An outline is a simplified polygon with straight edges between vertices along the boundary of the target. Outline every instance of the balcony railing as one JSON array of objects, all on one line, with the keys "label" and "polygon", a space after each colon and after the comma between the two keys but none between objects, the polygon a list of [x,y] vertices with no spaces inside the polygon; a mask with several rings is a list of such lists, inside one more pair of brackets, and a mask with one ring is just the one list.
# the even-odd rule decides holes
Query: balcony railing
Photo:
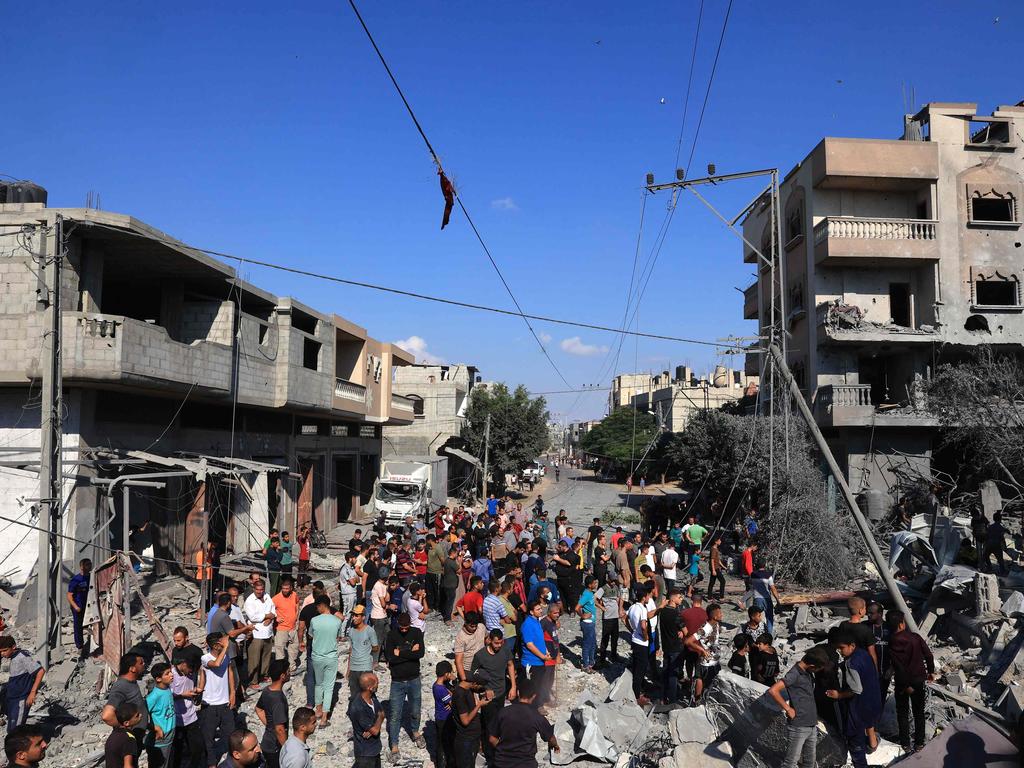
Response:
[{"label": "balcony railing", "polygon": [[820,409],[826,410],[831,407],[872,407],[871,396],[871,384],[845,384],[843,385],[827,385],[819,388],[817,402]]},{"label": "balcony railing", "polygon": [[341,378],[335,378],[334,394],[336,397],[361,403],[365,403],[366,397],[366,390],[364,386],[349,381]]},{"label": "balcony railing", "polygon": [[409,399],[400,395],[392,394],[391,402],[391,406],[393,410],[405,412],[409,414],[414,414],[414,409],[413,402]]},{"label": "balcony railing", "polygon": [[936,239],[936,220],[912,219],[849,217],[826,217],[814,226],[814,242],[817,246],[829,238],[878,240],[915,240],[932,241]]}]

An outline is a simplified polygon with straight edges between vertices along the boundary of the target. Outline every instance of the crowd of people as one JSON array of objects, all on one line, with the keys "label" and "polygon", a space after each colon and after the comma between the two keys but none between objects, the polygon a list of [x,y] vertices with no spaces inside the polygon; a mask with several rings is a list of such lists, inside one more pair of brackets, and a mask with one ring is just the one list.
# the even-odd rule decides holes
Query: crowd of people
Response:
[{"label": "crowd of people", "polygon": [[[217,592],[206,620],[203,648],[193,644],[185,626],[174,629],[171,658],[154,663],[135,651],[124,654],[101,715],[111,730],[104,753],[107,768],[134,768],[143,748],[152,768],[238,768],[263,764],[271,768],[310,768],[309,735],[329,724],[340,699],[350,727],[356,767],[379,768],[383,756],[397,763],[404,731],[415,749],[426,749],[422,694],[431,691],[433,761],[438,768],[473,768],[478,754],[493,768],[535,768],[539,740],[559,749],[548,714],[557,696],[556,670],[569,661],[589,675],[614,665],[628,666],[637,703],[693,706],[703,701],[722,668],[766,685],[789,720],[788,766],[813,766],[819,716],[845,736],[855,766],[866,765],[865,756],[877,743],[876,725],[890,686],[894,684],[901,743],[907,751],[924,745],[924,686],[935,670],[926,642],[907,630],[902,614],[854,597],[849,604],[851,617],[783,674],[773,634],[779,592],[760,552],[757,511],[752,509],[727,537],[684,508],[637,533],[605,528],[599,517],[578,535],[562,509],[550,522],[541,497],[528,511],[510,499],[490,497],[478,513],[460,506],[440,509],[430,527],[410,518],[401,531],[356,531],[347,546],[336,584],[309,580],[307,530],[299,533],[298,580],[293,577],[290,536],[273,530],[264,547],[267,569]],[[0,655],[11,660],[6,750],[12,765],[36,765],[46,749],[39,730],[23,725],[45,671],[8,637],[1,636]],[[435,664],[431,685],[423,679],[427,621],[443,622],[451,633],[451,659]],[[746,606],[746,620],[733,630],[722,624],[726,592]],[[306,702],[292,711],[284,688],[300,670]],[[262,735],[253,734],[238,708],[251,696]],[[576,652],[560,641],[567,622],[578,622],[580,645]],[[376,695],[382,675],[390,683],[386,709]],[[78,582],[69,586],[68,601],[80,606]],[[147,696],[139,686],[148,672],[151,683]],[[90,564],[83,560],[81,580],[87,584]],[[339,642],[349,646],[343,665]]]}]

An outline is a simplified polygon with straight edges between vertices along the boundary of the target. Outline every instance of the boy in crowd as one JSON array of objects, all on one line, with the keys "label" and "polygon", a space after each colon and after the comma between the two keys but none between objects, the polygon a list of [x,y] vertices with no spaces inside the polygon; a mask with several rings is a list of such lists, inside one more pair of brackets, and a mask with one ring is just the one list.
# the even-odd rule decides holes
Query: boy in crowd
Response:
[{"label": "boy in crowd", "polygon": [[153,665],[150,671],[154,682],[154,687],[145,698],[149,714],[150,726],[146,746],[150,768],[163,768],[170,765],[172,749],[174,743],[176,719],[173,693],[170,689],[173,678],[171,665],[163,662]]},{"label": "boy in crowd", "polygon": [[5,712],[7,719],[7,729],[8,733],[18,726],[23,725],[27,718],[29,711],[35,702],[38,690],[46,671],[27,651],[18,648],[14,638],[10,636],[0,636],[0,657],[9,660],[9,681],[7,686]]},{"label": "boy in crowd", "polygon": [[867,652],[858,646],[855,638],[847,631],[841,628],[834,635],[833,641],[843,659],[839,666],[840,688],[826,690],[826,696],[840,704],[844,734],[852,765],[856,768],[866,768],[868,730],[874,728],[881,712],[878,673],[874,662]]},{"label": "boy in crowd", "polygon": [[317,729],[317,720],[314,710],[308,707],[298,707],[293,715],[292,720],[292,734],[281,748],[279,762],[281,768],[311,768],[312,764],[311,750],[307,743],[307,739]]},{"label": "boy in crowd", "polygon": [[288,703],[283,691],[283,686],[289,679],[289,661],[284,658],[273,659],[270,665],[271,684],[262,691],[255,707],[255,713],[265,728],[260,744],[267,768],[279,768],[280,751],[288,736]]},{"label": "boy in crowd", "polygon": [[190,659],[181,655],[173,662],[171,670],[172,676],[171,690],[175,709],[175,727],[174,764],[194,768],[200,765],[203,753],[203,739],[199,724],[195,700],[201,696],[201,691],[196,689],[194,675],[201,662],[197,660],[195,669]]},{"label": "boy in crowd", "polygon": [[735,674],[749,679],[752,675],[750,649],[751,644],[749,637],[744,634],[739,634],[733,640],[733,652],[728,663],[728,669]]},{"label": "boy in crowd", "polygon": [[[787,716],[788,748],[781,768],[796,768],[802,757],[803,768],[813,768],[816,764],[816,749],[818,716],[814,693],[815,687],[814,675],[828,667],[830,663],[827,653],[822,647],[811,648],[784,676],[770,687],[769,693]],[[783,689],[788,694],[788,703],[782,696]]]},{"label": "boy in crowd", "polygon": [[778,654],[774,647],[772,634],[763,633],[756,638],[754,650],[752,654],[752,679],[767,686],[773,685],[776,681],[780,672]]},{"label": "boy in crowd", "polygon": [[116,724],[105,742],[104,751],[105,768],[136,768],[139,754],[139,746],[134,733],[141,720],[141,711],[136,703],[124,702],[116,707],[115,712]]},{"label": "boy in crowd", "polygon": [[436,768],[454,768],[455,764],[454,751],[454,721],[451,715],[453,698],[451,685],[456,676],[451,663],[445,660],[437,663],[435,670],[436,678],[432,688],[434,703],[434,712],[435,756],[434,763]]},{"label": "boy in crowd", "polygon": [[914,735],[913,750],[920,750],[924,746],[927,726],[925,714],[925,693],[926,683],[934,679],[935,667],[933,655],[922,637],[908,630],[904,614],[897,610],[890,610],[885,618],[890,630],[889,651],[894,672],[896,708],[900,743],[905,752],[911,752],[909,715],[912,708],[914,721]]}]

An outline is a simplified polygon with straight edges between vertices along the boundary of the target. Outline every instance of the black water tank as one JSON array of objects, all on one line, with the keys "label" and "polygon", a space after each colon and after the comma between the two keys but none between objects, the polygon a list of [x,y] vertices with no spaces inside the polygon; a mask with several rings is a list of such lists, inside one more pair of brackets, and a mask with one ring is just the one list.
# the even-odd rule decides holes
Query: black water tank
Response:
[{"label": "black water tank", "polygon": [[45,206],[47,202],[47,191],[42,187],[30,181],[8,181],[0,180],[0,203],[41,203]]}]

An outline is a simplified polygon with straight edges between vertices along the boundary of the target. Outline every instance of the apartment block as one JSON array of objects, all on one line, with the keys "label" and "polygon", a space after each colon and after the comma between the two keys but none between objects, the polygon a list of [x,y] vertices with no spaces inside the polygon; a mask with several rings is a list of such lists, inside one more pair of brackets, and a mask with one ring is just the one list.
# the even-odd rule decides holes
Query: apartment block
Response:
[{"label": "apartment block", "polygon": [[729,369],[724,366],[717,366],[711,375],[697,376],[689,366],[677,366],[674,379],[667,370],[651,378],[646,391],[639,391],[632,396],[630,405],[640,411],[654,414],[662,428],[671,432],[682,432],[695,414],[703,411],[720,409],[727,404],[739,402],[745,395],[756,394],[758,383],[757,376],[749,376],[743,371]]},{"label": "apartment block", "polygon": [[[1002,106],[983,116],[972,103],[929,103],[918,114],[905,116],[903,136],[895,139],[824,138],[785,178],[780,189],[785,322],[788,332],[788,363],[855,492],[893,489],[899,469],[928,470],[937,426],[928,412],[923,387],[938,363],[964,356],[980,343],[1019,349],[1024,341],[1024,255],[1021,225],[1024,105]],[[746,245],[743,260],[757,267],[759,279],[744,292],[744,318],[757,320],[763,334],[770,323],[770,271]],[[773,233],[768,199],[761,200],[742,224],[745,238],[769,255]]]},{"label": "apartment block", "polygon": [[[395,370],[416,362],[408,352],[374,338],[354,322],[242,281],[232,266],[190,248],[131,216],[92,209],[48,208],[43,191],[34,202],[0,203],[0,300],[0,474],[5,492],[0,498],[0,515],[23,518],[37,494],[40,433],[39,383],[43,367],[44,299],[41,265],[58,251],[54,223],[62,216],[67,247],[61,284],[62,368],[64,389],[65,532],[101,551],[119,547],[124,516],[120,494],[109,500],[102,484],[128,467],[149,462],[250,465],[254,471],[243,478],[169,477],[163,489],[133,489],[128,517],[133,530],[153,522],[147,537],[156,557],[189,562],[205,535],[227,550],[245,551],[261,544],[269,526],[295,531],[300,523],[313,521],[325,531],[354,514],[369,498],[381,456],[382,428],[414,422],[414,403],[393,391]],[[35,562],[35,547],[15,545],[21,536],[0,540],[0,553],[15,570],[14,583],[26,579]],[[85,549],[69,542],[65,557],[75,563]]]}]

